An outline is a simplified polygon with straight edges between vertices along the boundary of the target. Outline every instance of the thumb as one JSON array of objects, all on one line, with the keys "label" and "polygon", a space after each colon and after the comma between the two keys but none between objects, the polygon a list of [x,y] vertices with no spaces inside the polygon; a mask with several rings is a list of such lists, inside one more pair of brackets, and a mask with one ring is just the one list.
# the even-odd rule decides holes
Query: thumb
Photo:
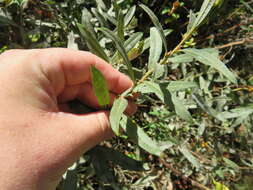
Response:
[{"label": "thumb", "polygon": [[60,112],[56,113],[52,113],[54,116],[50,123],[53,122],[50,127],[54,131],[50,131],[54,134],[53,140],[55,145],[55,149],[59,150],[63,153],[65,158],[72,161],[78,158],[85,152],[99,143],[112,137],[113,133],[110,127],[109,122],[109,114],[106,110],[82,115],[77,115],[68,113]]},{"label": "thumb", "polygon": [[113,136],[112,130],[109,125],[108,112],[104,111],[99,112],[91,113],[83,115],[76,115],[62,112],[48,113],[41,118],[39,123],[40,127],[38,127],[37,133],[32,136],[33,140],[35,138],[37,152],[36,155],[35,160],[40,160],[39,165],[41,172],[42,176],[47,176],[52,182],[54,184],[58,183],[58,181],[67,169],[69,167],[84,153],[91,148],[102,141],[107,139]]}]

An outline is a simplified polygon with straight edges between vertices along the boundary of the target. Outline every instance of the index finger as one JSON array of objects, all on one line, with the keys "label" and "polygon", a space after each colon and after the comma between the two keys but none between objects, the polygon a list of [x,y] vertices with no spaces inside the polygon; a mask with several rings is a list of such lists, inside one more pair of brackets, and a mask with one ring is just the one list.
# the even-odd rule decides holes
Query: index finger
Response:
[{"label": "index finger", "polygon": [[94,66],[101,71],[105,78],[107,82],[109,90],[117,94],[122,93],[133,85],[133,83],[130,78],[116,70],[109,64],[100,58],[88,52],[68,49],[62,48],[51,48],[39,50],[43,53],[39,53],[40,60],[43,60],[41,65],[44,71],[44,72],[52,83],[57,95],[58,95],[63,91],[65,86],[68,86],[80,84],[91,81],[90,67]]}]

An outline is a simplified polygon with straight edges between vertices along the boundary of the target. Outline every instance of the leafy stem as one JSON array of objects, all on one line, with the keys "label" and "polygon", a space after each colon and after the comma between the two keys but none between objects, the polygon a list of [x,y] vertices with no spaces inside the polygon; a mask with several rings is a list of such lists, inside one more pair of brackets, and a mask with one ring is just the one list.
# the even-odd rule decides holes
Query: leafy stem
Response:
[{"label": "leafy stem", "polygon": [[[183,34],[183,39],[181,41],[172,51],[166,52],[164,57],[161,62],[161,64],[167,64],[170,62],[167,62],[168,58],[172,56],[174,54],[181,50],[182,47],[185,42],[191,37],[193,32],[195,31],[193,30],[192,30],[189,32],[184,35]],[[142,83],[146,80],[147,80],[150,75],[156,70],[153,69],[151,69],[147,71],[144,75],[138,82],[137,84],[141,84]]]},{"label": "leafy stem", "polygon": [[144,76],[139,80],[137,84],[141,84],[142,83],[154,72],[154,69],[149,69],[151,70],[148,70]]},{"label": "leafy stem", "polygon": [[191,37],[194,30],[193,30],[189,32],[184,35],[183,36],[182,40],[181,41],[173,50],[166,53],[165,55],[165,59],[167,59],[162,63],[166,64],[169,62],[166,62],[169,57],[181,50],[182,47],[187,40]]}]

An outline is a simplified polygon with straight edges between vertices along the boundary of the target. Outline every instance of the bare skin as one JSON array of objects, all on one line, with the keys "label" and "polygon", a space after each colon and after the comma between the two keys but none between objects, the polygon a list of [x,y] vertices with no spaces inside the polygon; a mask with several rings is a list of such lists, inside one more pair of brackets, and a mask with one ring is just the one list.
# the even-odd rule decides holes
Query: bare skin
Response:
[{"label": "bare skin", "polygon": [[[107,111],[102,111],[81,115],[77,115],[66,112],[68,109],[67,102],[74,99],[78,99],[87,105],[97,108],[99,107],[96,99],[92,91],[91,85],[90,66],[93,65],[103,73],[108,83],[111,97],[111,104],[116,96],[132,86],[132,81],[126,76],[116,70],[110,65],[89,52],[71,50],[60,48],[52,49],[28,50],[10,50],[0,55],[0,156],[0,187],[4,190],[51,190],[55,189],[60,180],[63,173],[84,153],[92,147],[102,141],[112,137],[112,133],[109,124]],[[136,105],[130,101],[126,111],[129,114],[135,113]]]}]

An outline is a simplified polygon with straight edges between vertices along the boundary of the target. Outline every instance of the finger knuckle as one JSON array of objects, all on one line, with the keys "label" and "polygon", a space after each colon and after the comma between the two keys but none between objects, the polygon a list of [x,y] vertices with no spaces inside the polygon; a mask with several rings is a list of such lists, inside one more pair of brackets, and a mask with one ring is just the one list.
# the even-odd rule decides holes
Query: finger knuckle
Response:
[{"label": "finger knuckle", "polygon": [[108,122],[106,118],[103,114],[96,114],[96,119],[98,123],[99,131],[101,131],[102,134],[106,133],[108,129],[107,125],[108,127]]}]

